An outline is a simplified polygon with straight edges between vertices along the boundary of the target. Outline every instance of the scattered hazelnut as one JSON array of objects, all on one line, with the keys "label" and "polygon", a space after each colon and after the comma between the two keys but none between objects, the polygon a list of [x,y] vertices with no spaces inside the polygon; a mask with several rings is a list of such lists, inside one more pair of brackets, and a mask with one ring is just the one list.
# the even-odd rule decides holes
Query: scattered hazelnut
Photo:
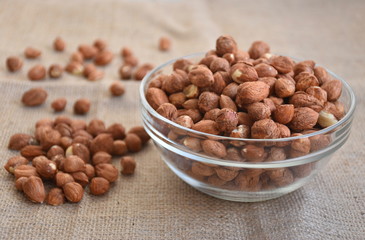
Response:
[{"label": "scattered hazelnut", "polygon": [[53,206],[57,206],[61,205],[65,203],[65,196],[62,189],[60,188],[52,188],[47,195],[45,201],[48,204]]},{"label": "scattered hazelnut", "polygon": [[66,44],[64,40],[60,37],[58,37],[54,40],[53,45],[53,46],[55,50],[60,52],[64,51],[65,47],[66,49]]},{"label": "scattered hazelnut", "polygon": [[59,78],[61,77],[63,73],[63,69],[60,65],[56,64],[54,64],[50,66],[48,70],[48,74],[50,77],[51,78]]},{"label": "scattered hazelnut", "polygon": [[84,190],[80,184],[75,182],[68,182],[70,183],[66,183],[63,187],[64,194],[68,201],[75,203],[81,201],[82,197],[83,199]]},{"label": "scattered hazelnut", "polygon": [[126,157],[122,157],[120,161],[121,167],[121,173],[124,175],[129,175],[134,174],[134,173],[136,166],[136,162],[133,157],[127,156]]},{"label": "scattered hazelnut", "polygon": [[159,49],[162,51],[166,51],[170,50],[171,46],[171,40],[169,38],[165,37],[161,37],[159,40]]},{"label": "scattered hazelnut", "polygon": [[46,71],[45,67],[39,64],[38,64],[34,66],[28,71],[28,78],[33,81],[43,80],[46,76]]},{"label": "scattered hazelnut", "polygon": [[55,99],[51,104],[52,109],[53,108],[55,112],[60,112],[64,110],[66,106],[67,102],[66,98],[57,98],[59,99]]},{"label": "scattered hazelnut", "polygon": [[29,176],[26,181],[25,180],[22,186],[23,191],[28,198],[33,202],[38,203],[43,203],[45,199],[46,195],[44,186],[42,181],[39,177],[33,176]]},{"label": "scattered hazelnut", "polygon": [[92,194],[98,196],[98,195],[102,195],[109,191],[110,187],[110,185],[109,181],[102,177],[94,177],[93,179],[92,177],[89,187],[91,195]]},{"label": "scattered hazelnut", "polygon": [[33,59],[37,58],[41,55],[41,51],[35,48],[29,47],[25,49],[24,53],[25,57],[29,59]]},{"label": "scattered hazelnut", "polygon": [[8,57],[6,61],[7,69],[11,72],[15,72],[21,69],[23,65],[23,61],[18,57],[12,56],[13,57]]},{"label": "scattered hazelnut", "polygon": [[112,95],[115,96],[120,96],[124,94],[125,92],[125,90],[124,85],[118,82],[114,82],[110,87],[109,89]]},{"label": "scattered hazelnut", "polygon": [[88,113],[90,109],[90,106],[91,104],[89,100],[85,98],[81,98],[83,99],[78,99],[74,104],[74,113],[80,115],[84,115]]}]

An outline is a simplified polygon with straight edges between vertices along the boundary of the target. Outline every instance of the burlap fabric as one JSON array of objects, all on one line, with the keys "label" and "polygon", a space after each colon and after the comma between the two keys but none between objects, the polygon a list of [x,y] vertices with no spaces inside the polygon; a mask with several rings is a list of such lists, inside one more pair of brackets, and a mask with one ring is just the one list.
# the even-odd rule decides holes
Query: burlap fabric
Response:
[{"label": "burlap fabric", "polygon": [[[364,107],[365,47],[365,1],[288,1],[139,1],[95,0],[83,1],[1,0],[0,5],[0,110],[0,127],[2,135],[0,141],[1,167],[15,152],[7,150],[8,137],[17,132],[32,133],[36,120],[46,117],[53,118],[58,116],[51,111],[50,103],[53,98],[65,96],[69,101],[65,115],[72,116],[72,104],[78,97],[89,97],[92,101],[92,111],[82,119],[102,118],[108,123],[121,122],[128,128],[140,123],[138,92],[139,83],[133,81],[125,82],[127,89],[125,96],[118,98],[111,98],[108,92],[109,83],[118,79],[117,68],[122,63],[118,57],[105,69],[106,77],[101,81],[93,83],[68,75],[59,80],[48,80],[37,83],[28,81],[26,77],[27,69],[36,63],[66,63],[69,55],[80,43],[89,43],[98,37],[108,40],[111,49],[117,53],[122,46],[130,46],[141,61],[159,64],[171,58],[213,48],[216,37],[224,33],[233,35],[242,48],[247,49],[252,41],[262,39],[270,43],[273,51],[305,59],[312,59],[329,68],[348,81],[356,92],[358,104],[351,137],[342,149],[337,152],[323,171],[310,183],[297,191],[277,199],[259,203],[238,203],[219,200],[198,192],[180,180],[164,165],[152,143],[143,151],[135,155],[138,162],[137,173],[132,177],[120,177],[107,195],[102,197],[93,197],[87,193],[80,204],[67,204],[57,207],[31,203],[15,189],[13,177],[2,168],[0,172],[0,239],[7,239],[340,239],[365,239],[365,192],[364,135],[365,111]],[[10,55],[21,55],[27,45],[41,48],[43,54],[40,60],[26,61],[21,73],[9,74],[4,67],[5,58]],[[35,108],[24,108],[20,101],[21,93],[33,86],[43,86],[49,93],[49,98],[43,106]],[[173,40],[172,52],[162,53],[157,50],[157,39],[164,34]],[[51,46],[53,39],[59,35],[67,41],[67,51],[63,53],[53,53]]]}]

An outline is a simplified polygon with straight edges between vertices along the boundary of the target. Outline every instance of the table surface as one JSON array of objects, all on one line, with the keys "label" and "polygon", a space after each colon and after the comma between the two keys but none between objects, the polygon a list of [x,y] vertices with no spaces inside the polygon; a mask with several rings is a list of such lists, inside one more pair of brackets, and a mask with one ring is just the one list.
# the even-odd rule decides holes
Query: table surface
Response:
[{"label": "table surface", "polygon": [[[57,207],[30,203],[14,186],[13,177],[1,167],[0,235],[2,239],[131,239],[364,239],[365,235],[365,143],[364,138],[365,106],[364,101],[365,79],[365,2],[340,0],[276,1],[168,1],[78,0],[74,1],[36,0],[1,0],[0,5],[0,96],[1,102],[0,127],[2,134],[0,141],[0,164],[4,165],[8,158],[17,153],[7,149],[8,139],[16,132],[32,133],[36,121],[41,118],[54,118],[59,115],[52,112],[50,102],[57,97],[67,96],[69,104],[63,114],[72,117],[72,103],[79,97],[89,97],[92,101],[92,109],[87,116],[78,118],[89,120],[99,118],[108,123],[121,122],[128,128],[140,123],[138,92],[139,81],[124,81],[127,91],[123,97],[113,98],[108,93],[109,83],[118,80],[117,68],[121,65],[121,58],[117,58],[105,69],[106,75],[103,80],[91,83],[80,78],[68,75],[59,80],[47,80],[35,83],[26,79],[27,70],[36,63],[66,63],[70,54],[80,43],[91,43],[98,37],[108,41],[110,48],[117,54],[123,45],[131,47],[141,62],[150,62],[158,65],[172,58],[214,48],[218,35],[227,34],[234,36],[241,48],[246,50],[255,39],[269,42],[273,51],[304,59],[314,59],[348,81],[353,88],[357,97],[357,108],[351,135],[347,143],[333,156],[331,161],[317,177],[301,189],[278,199],[256,203],[237,203],[216,199],[196,191],[175,176],[164,164],[152,143],[139,153],[135,154],[138,164],[136,174],[131,177],[120,177],[106,196],[94,197],[86,194],[80,204],[67,204]],[[7,72],[4,63],[7,56],[14,55],[22,56],[22,52],[28,45],[42,49],[43,54],[40,60],[26,60],[22,72],[11,74]],[[43,106],[35,108],[26,108],[20,103],[21,94],[33,86],[43,86],[49,93],[49,98]],[[169,36],[173,42],[172,51],[162,53],[156,48],[160,36]],[[55,53],[52,49],[52,42],[56,36],[62,36],[67,42],[66,53]],[[119,165],[116,158],[114,164]]]}]

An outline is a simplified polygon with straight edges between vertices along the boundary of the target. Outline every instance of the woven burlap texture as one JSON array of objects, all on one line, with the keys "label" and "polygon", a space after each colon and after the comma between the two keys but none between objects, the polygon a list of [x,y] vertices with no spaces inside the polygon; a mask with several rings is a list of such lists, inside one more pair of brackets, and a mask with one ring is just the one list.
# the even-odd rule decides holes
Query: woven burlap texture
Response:
[{"label": "woven burlap texture", "polygon": [[[0,96],[1,102],[0,127],[2,135],[0,142],[1,166],[17,152],[7,150],[8,139],[16,132],[33,133],[35,121],[41,118],[53,118],[60,115],[52,112],[49,102],[58,97],[67,97],[69,104],[63,114],[72,117],[72,103],[79,97],[89,97],[92,101],[92,109],[86,117],[78,117],[87,120],[97,118],[104,119],[106,123],[121,122],[128,128],[141,123],[139,108],[138,91],[139,83],[134,81],[125,82],[127,91],[123,97],[112,98],[108,91],[110,83],[118,79],[117,70],[122,61],[117,56],[110,67],[105,68],[106,76],[102,81],[91,83],[77,77],[66,75],[60,80],[47,80],[35,83],[26,79],[27,70],[36,63],[50,64],[55,63],[65,64],[70,54],[82,43],[90,43],[99,37],[108,41],[110,47],[116,54],[124,46],[130,46],[141,62],[150,62],[157,65],[172,58],[214,48],[216,38],[222,34],[232,34],[241,48],[247,49],[253,40],[264,40],[270,43],[273,51],[305,59],[312,59],[329,68],[348,81],[355,91],[358,103],[351,136],[348,141],[335,155],[323,171],[312,181],[301,189],[278,199],[257,203],[236,203],[217,199],[198,192],[183,182],[166,167],[152,143],[135,156],[138,163],[136,174],[131,177],[121,176],[106,196],[96,197],[86,194],[80,204],[66,204],[56,207],[31,203],[15,189],[13,177],[2,168],[0,172],[0,239],[273,239],[365,239],[365,155],[364,140],[365,106],[364,102],[365,78],[365,6],[364,1],[319,1],[315,0],[303,1],[172,1],[133,1],[111,0],[100,1],[2,0],[0,4]],[[38,60],[27,60],[21,72],[14,74],[7,73],[4,64],[6,57],[10,55],[21,55],[26,46],[33,46],[42,50],[44,55]],[[34,86],[41,86],[48,90],[49,96],[44,106],[33,108],[22,107],[20,99],[23,92]],[[158,51],[157,43],[160,36],[170,36],[173,42],[172,51],[163,53]],[[64,54],[54,52],[51,45],[55,36],[62,36],[67,42],[67,50]],[[118,159],[113,162],[119,167]]]}]

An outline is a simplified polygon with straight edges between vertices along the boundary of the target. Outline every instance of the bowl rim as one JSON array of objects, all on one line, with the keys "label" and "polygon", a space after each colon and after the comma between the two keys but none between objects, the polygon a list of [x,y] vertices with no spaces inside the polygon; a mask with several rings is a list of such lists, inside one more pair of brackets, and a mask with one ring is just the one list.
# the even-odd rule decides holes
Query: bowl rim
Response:
[{"label": "bowl rim", "polygon": [[[347,112],[344,117],[340,119],[337,123],[326,128],[311,133],[298,136],[282,138],[265,139],[243,138],[237,138],[218,135],[211,134],[198,131],[188,128],[182,126],[162,116],[154,109],[150,105],[147,100],[145,94],[144,90],[147,84],[147,80],[153,77],[154,74],[159,72],[162,69],[180,59],[190,59],[205,55],[205,52],[199,52],[172,59],[156,67],[149,72],[143,79],[140,85],[139,90],[140,99],[142,104],[146,109],[150,113],[156,118],[188,133],[197,134],[198,136],[205,137],[216,140],[236,141],[255,142],[264,142],[268,143],[292,141],[293,140],[305,138],[312,137],[329,133],[338,128],[349,120],[350,120],[354,113],[356,106],[356,98],[354,92],[349,84],[345,80],[334,73],[330,70],[316,63],[316,66],[320,66],[324,68],[329,73],[334,77],[342,82],[343,87],[345,87],[349,93],[350,101],[350,106]],[[291,57],[293,59],[297,61],[304,61],[299,59]]]}]

